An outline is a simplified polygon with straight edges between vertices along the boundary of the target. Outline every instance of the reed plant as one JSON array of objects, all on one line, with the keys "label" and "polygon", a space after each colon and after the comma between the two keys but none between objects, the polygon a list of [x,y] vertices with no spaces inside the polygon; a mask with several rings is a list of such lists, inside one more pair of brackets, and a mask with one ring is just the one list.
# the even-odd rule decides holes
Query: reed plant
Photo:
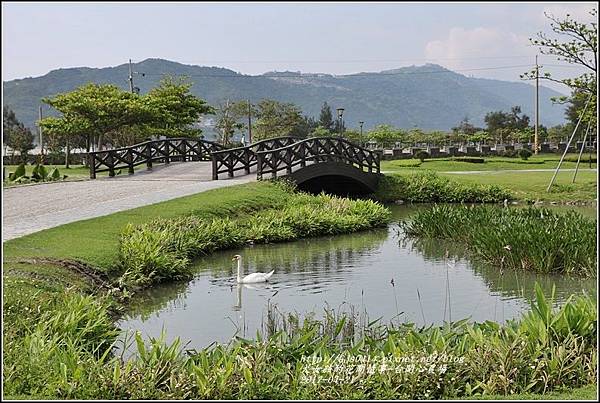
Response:
[{"label": "reed plant", "polygon": [[74,295],[68,291],[60,298],[66,303],[53,303],[39,314],[42,320],[22,330],[22,337],[5,339],[4,374],[4,394],[11,395],[66,399],[438,399],[521,393],[545,393],[594,383],[597,366],[597,320],[596,301],[588,295],[572,297],[560,308],[554,308],[553,295],[547,296],[536,285],[536,297],[522,319],[499,324],[493,322],[473,323],[466,320],[446,323],[440,326],[418,327],[410,323],[383,323],[362,318],[352,309],[326,309],[323,318],[280,312],[272,305],[262,329],[254,339],[236,338],[226,345],[215,344],[200,350],[185,350],[179,338],[167,343],[165,334],[146,341],[138,331],[130,346],[136,353],[128,358],[111,353],[115,335],[109,316],[111,301],[106,298]]},{"label": "reed plant", "polygon": [[164,281],[188,278],[191,259],[219,250],[243,246],[248,243],[268,243],[290,241],[312,236],[349,233],[369,229],[386,224],[392,215],[387,208],[371,200],[352,200],[323,194],[315,196],[303,193],[293,193],[285,204],[276,209],[270,209],[234,218],[207,218],[192,215],[170,219],[159,219],[139,226],[127,225],[120,235],[119,263],[122,274],[120,281],[121,285],[128,288],[143,287]]},{"label": "reed plant", "polygon": [[406,236],[436,239],[449,239],[463,243],[476,257],[499,267],[529,270],[542,273],[562,273],[586,276],[596,276],[596,243],[597,225],[596,220],[587,218],[575,211],[561,213],[545,208],[530,207],[521,209],[486,206],[457,206],[437,205],[429,209],[420,211],[401,225]]}]

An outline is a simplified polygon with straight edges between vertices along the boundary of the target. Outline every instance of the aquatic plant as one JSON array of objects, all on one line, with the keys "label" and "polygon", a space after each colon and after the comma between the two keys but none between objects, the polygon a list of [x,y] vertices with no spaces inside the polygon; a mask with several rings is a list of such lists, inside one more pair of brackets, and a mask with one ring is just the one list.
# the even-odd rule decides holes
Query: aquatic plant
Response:
[{"label": "aquatic plant", "polygon": [[311,236],[350,233],[384,225],[389,219],[391,214],[387,208],[371,200],[352,200],[323,194],[315,196],[302,193],[295,193],[279,209],[269,209],[233,218],[202,218],[194,216],[188,216],[171,219],[159,219],[139,226],[127,225],[120,236],[119,259],[120,270],[123,274],[119,280],[122,285],[128,287],[142,287],[167,280],[182,279],[189,275],[190,259],[219,250],[238,247],[248,243],[267,243],[289,241]]},{"label": "aquatic plant", "polygon": [[523,209],[486,206],[457,206],[437,205],[429,209],[420,211],[408,220],[402,223],[403,230],[407,236],[441,239],[450,239],[463,243],[474,256],[499,267],[530,270],[542,273],[563,273],[590,276],[596,276],[596,244],[597,224],[595,220],[589,219],[574,211],[559,213],[546,208],[529,207]]}]

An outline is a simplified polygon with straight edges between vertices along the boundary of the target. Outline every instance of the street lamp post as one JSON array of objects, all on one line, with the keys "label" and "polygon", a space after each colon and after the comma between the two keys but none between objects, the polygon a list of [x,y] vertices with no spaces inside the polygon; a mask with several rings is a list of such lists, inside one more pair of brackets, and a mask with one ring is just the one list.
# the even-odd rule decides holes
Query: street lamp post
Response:
[{"label": "street lamp post", "polygon": [[338,121],[339,133],[340,137],[342,136],[343,120],[342,120],[344,109],[345,108],[337,108],[338,117]]},{"label": "street lamp post", "polygon": [[359,121],[360,129],[360,145],[363,146],[364,146],[363,139],[363,127],[364,121]]}]

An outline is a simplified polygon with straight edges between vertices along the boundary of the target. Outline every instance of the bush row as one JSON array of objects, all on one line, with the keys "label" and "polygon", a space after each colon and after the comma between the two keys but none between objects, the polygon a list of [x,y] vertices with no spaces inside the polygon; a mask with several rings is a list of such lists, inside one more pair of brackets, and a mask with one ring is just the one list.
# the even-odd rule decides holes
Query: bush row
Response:
[{"label": "bush row", "polygon": [[284,205],[277,209],[271,209],[235,218],[215,218],[211,219],[189,216],[170,219],[160,219],[138,226],[128,225],[121,233],[119,251],[119,263],[122,271],[121,282],[123,286],[145,286],[167,280],[183,279],[190,275],[189,268],[191,259],[217,250],[238,247],[248,243],[264,243],[288,241],[319,235],[331,235],[354,232],[384,225],[390,217],[390,211],[378,203],[368,200],[352,200],[325,195],[314,196],[307,194],[298,193],[291,196]]},{"label": "bush row", "polygon": [[440,176],[433,172],[424,172],[408,175],[386,175],[381,178],[374,198],[382,202],[393,202],[399,200],[417,203],[434,203],[438,202],[447,203],[497,203],[506,199],[511,200],[512,196],[509,191],[497,185],[462,184]]}]

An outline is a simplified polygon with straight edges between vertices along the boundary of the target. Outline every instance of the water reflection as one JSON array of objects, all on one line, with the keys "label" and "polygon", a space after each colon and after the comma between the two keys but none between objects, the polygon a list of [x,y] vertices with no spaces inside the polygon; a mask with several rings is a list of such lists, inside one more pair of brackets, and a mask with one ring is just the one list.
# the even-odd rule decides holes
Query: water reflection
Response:
[{"label": "water reflection", "polygon": [[[317,238],[282,244],[256,245],[217,253],[196,261],[195,278],[191,282],[170,284],[155,288],[136,299],[130,311],[120,324],[123,329],[139,329],[147,336],[158,336],[164,326],[170,339],[180,336],[194,348],[202,348],[213,342],[227,343],[233,335],[252,337],[262,328],[268,307],[276,304],[280,312],[297,312],[303,316],[308,312],[321,312],[325,306],[337,307],[350,305],[374,318],[382,317],[384,322],[394,318],[423,325],[467,318],[476,321],[493,320],[501,322],[518,316],[529,307],[535,280],[549,292],[556,283],[558,301],[569,295],[584,290],[593,295],[596,291],[596,281],[515,271],[500,272],[498,268],[470,261],[463,246],[450,242],[405,239],[395,223],[387,228],[342,236]],[[236,284],[236,268],[230,257],[236,254],[243,256],[244,273],[276,271],[267,284]],[[406,217],[416,210],[403,206],[393,206],[395,221]]]}]

